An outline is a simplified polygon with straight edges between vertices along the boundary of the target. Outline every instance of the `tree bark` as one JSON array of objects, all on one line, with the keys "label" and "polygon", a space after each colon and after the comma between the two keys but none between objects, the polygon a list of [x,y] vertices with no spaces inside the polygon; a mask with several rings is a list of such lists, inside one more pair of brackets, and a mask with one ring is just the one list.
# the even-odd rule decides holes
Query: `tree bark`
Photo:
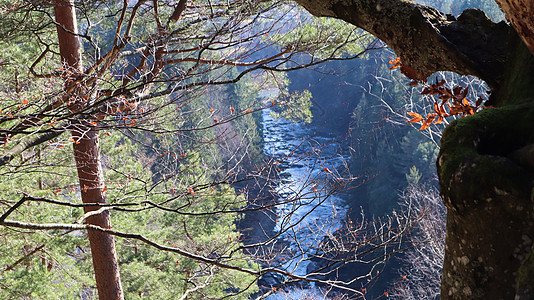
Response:
[{"label": "tree bark", "polygon": [[534,92],[531,87],[534,83],[534,57],[517,36],[511,39],[505,80],[495,96],[495,104],[500,107],[487,108],[473,116],[464,118],[451,123],[443,133],[437,165],[442,197],[448,209],[447,224],[446,252],[442,276],[442,299],[532,299],[534,295],[534,267],[533,259],[534,221],[534,166],[532,162],[532,150],[534,146],[532,127],[534,120]]},{"label": "tree bark", "polygon": [[[83,203],[102,203],[106,202],[104,190],[105,186],[99,148],[98,131],[86,121],[73,124],[72,135],[74,156],[76,163]],[[115,246],[113,236],[100,232],[90,230],[88,233],[99,299],[124,299],[123,295]],[[61,57],[63,66],[67,75],[67,87],[71,78],[75,78],[83,73],[83,69],[80,43],[77,34],[77,25],[76,14],[73,1],[55,1],[55,17],[58,24],[57,31]],[[106,211],[99,214],[91,216],[87,219],[87,223],[104,228],[111,228],[110,212]],[[73,93],[64,96],[72,102],[69,108],[73,110],[80,109],[85,104],[83,100],[84,90],[78,87]],[[95,210],[98,208],[85,207],[85,213]]]},{"label": "tree bark", "polygon": [[534,53],[534,2],[530,0],[495,0],[505,14],[508,20],[517,32],[529,49],[531,53]]},{"label": "tree bark", "polygon": [[338,18],[357,26],[373,34],[387,44],[401,59],[403,65],[408,66],[416,71],[418,79],[423,79],[438,71],[452,71],[462,75],[473,75],[481,78],[487,82],[490,87],[495,87],[501,83],[507,47],[506,43],[509,27],[503,22],[495,25],[481,10],[469,10],[457,19],[452,16],[445,16],[434,8],[416,4],[410,1],[399,0],[295,0],[316,16],[324,16]]}]

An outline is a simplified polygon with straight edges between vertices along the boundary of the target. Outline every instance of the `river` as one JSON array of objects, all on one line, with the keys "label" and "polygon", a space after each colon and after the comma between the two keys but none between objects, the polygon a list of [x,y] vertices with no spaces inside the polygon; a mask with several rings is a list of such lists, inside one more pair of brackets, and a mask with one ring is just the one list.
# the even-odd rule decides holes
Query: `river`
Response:
[{"label": "river", "polygon": [[[263,127],[264,154],[278,160],[281,180],[276,187],[276,191],[282,204],[277,207],[274,233],[278,235],[278,240],[285,245],[284,251],[279,255],[278,260],[282,261],[281,268],[299,276],[307,276],[312,254],[314,253],[325,236],[330,236],[342,226],[342,221],[348,210],[342,194],[333,192],[339,185],[348,157],[342,150],[342,146],[336,139],[317,132],[313,127],[300,123],[294,123],[285,119],[274,119],[270,114],[270,108],[262,111]],[[319,290],[312,284],[308,284],[280,291],[266,299],[303,299],[307,296],[316,299],[324,299]]]}]

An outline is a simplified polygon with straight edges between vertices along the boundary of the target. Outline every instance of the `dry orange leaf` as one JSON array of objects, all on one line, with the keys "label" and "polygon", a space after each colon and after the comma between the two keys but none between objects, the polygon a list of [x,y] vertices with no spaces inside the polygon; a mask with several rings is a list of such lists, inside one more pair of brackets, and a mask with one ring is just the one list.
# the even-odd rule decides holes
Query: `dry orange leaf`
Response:
[{"label": "dry orange leaf", "polygon": [[413,118],[410,120],[406,122],[408,123],[412,123],[419,122],[423,120],[423,118],[420,114],[412,112],[408,112],[408,116],[409,115]]},{"label": "dry orange leaf", "polygon": [[394,60],[390,60],[389,63],[390,64],[396,64],[401,62],[400,57],[395,58]]},{"label": "dry orange leaf", "polygon": [[430,125],[430,123],[426,122],[425,121],[421,127],[420,127],[419,131],[421,131],[427,129]]},{"label": "dry orange leaf", "polygon": [[408,66],[401,66],[400,68],[402,73],[408,77],[409,79],[416,80],[418,79],[418,76],[415,70],[412,68]]},{"label": "dry orange leaf", "polygon": [[423,124],[419,130],[423,130],[428,128],[431,124],[434,119],[435,119],[436,115],[437,114],[429,114],[426,119],[427,120],[424,120]]}]

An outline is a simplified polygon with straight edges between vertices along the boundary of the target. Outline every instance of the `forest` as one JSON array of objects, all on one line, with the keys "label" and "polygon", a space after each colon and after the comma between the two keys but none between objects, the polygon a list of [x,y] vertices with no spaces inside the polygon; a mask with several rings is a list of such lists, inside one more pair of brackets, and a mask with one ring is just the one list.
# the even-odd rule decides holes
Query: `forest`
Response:
[{"label": "forest", "polygon": [[147,1],[0,0],[0,156],[0,299],[506,299],[530,299],[532,287],[533,190],[532,75],[534,43],[533,5],[524,0],[421,0],[279,1],[249,0]]}]

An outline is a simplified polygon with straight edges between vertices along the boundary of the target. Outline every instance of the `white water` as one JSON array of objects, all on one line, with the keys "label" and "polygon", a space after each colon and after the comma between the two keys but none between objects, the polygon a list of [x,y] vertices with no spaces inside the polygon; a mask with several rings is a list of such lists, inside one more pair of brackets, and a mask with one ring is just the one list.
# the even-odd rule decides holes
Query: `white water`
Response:
[{"label": "white water", "polygon": [[[288,243],[289,249],[284,252],[291,255],[281,254],[281,260],[285,262],[282,268],[296,275],[306,276],[309,263],[309,254],[313,253],[325,236],[330,235],[341,226],[340,220],[345,216],[347,209],[343,204],[343,200],[337,195],[327,195],[328,186],[340,179],[335,170],[341,169],[346,157],[338,153],[340,149],[339,144],[323,137],[318,136],[312,137],[313,133],[310,128],[302,124],[296,124],[284,119],[274,120],[270,114],[270,109],[263,110],[263,137],[265,145],[264,151],[266,155],[281,160],[282,180],[276,190],[281,197],[278,201],[287,202],[279,206],[276,212],[278,216],[275,228],[275,233],[282,232],[280,239]],[[325,299],[312,284],[310,289],[295,289],[270,295],[267,299]]]}]

